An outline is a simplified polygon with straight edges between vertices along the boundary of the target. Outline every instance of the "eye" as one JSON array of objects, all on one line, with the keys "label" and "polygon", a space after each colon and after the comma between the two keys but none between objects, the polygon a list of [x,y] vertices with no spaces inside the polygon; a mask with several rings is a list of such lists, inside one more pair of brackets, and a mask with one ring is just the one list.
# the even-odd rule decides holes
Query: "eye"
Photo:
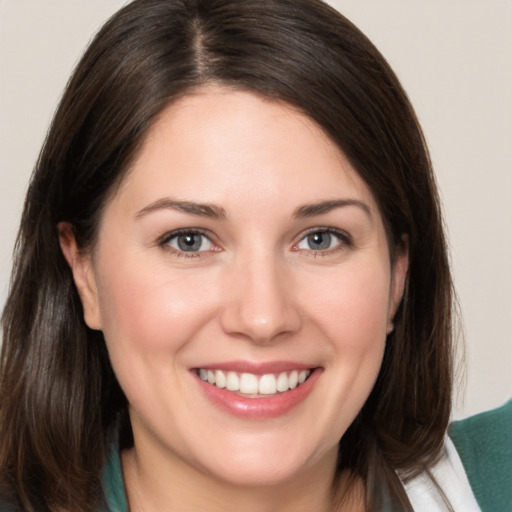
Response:
[{"label": "eye", "polygon": [[185,253],[195,253],[213,250],[214,245],[210,239],[203,233],[195,231],[179,231],[181,232],[176,232],[166,237],[161,243],[161,245],[167,246],[178,252]]},{"label": "eye", "polygon": [[326,229],[319,229],[309,233],[300,240],[296,247],[300,250],[305,250],[319,252],[332,250],[344,246],[350,245],[350,241],[347,235]]}]

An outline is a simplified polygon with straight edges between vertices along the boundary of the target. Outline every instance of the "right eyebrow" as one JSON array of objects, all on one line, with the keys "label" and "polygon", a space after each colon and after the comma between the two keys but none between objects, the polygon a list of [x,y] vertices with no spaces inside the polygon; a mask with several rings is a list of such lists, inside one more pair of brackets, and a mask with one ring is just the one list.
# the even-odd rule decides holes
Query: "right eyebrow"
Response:
[{"label": "right eyebrow", "polygon": [[162,210],[173,210],[199,217],[204,217],[222,220],[226,219],[227,216],[225,210],[221,207],[213,204],[205,203],[199,203],[191,201],[186,201],[176,200],[169,198],[161,198],[149,204],[137,212],[136,218],[141,218],[150,213]]},{"label": "right eyebrow", "polygon": [[370,207],[365,203],[357,199],[335,199],[333,200],[328,200],[310,204],[303,205],[295,210],[294,215],[297,218],[303,218],[312,217],[325,214],[335,209],[350,206],[354,206],[360,209],[372,220],[372,215]]}]

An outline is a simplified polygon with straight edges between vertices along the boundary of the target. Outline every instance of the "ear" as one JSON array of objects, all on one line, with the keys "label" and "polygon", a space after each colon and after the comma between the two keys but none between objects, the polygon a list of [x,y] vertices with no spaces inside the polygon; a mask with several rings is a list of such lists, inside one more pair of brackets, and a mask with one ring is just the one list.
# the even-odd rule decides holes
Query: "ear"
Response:
[{"label": "ear", "polygon": [[404,293],[409,265],[409,240],[407,235],[403,235],[400,244],[396,249],[392,270],[389,307],[388,316],[388,321],[387,334],[391,333],[394,328],[393,320],[402,299]]},{"label": "ear", "polygon": [[101,319],[95,275],[90,254],[85,254],[79,250],[74,233],[73,226],[68,222],[59,222],[58,229],[60,246],[64,256],[71,269],[74,281],[82,303],[84,312],[84,319],[87,325],[92,329],[101,330]]}]

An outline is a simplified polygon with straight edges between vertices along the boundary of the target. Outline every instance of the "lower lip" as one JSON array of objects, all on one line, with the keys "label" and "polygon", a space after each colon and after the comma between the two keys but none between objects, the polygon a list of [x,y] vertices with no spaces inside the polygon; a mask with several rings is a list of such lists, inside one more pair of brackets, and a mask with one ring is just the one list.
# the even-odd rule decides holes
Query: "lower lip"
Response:
[{"label": "lower lip", "polygon": [[286,414],[305,400],[312,390],[321,374],[323,370],[320,368],[316,368],[304,383],[289,391],[269,396],[262,395],[256,398],[248,398],[215,386],[204,381],[194,372],[193,373],[202,391],[216,406],[237,417],[248,419],[264,419],[275,418]]}]

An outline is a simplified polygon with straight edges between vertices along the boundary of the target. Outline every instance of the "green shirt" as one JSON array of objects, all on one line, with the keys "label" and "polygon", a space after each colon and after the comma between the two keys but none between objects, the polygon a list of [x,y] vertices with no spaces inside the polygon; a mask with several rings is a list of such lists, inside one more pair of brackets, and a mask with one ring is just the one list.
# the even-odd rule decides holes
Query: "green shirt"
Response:
[{"label": "green shirt", "polygon": [[512,512],[512,400],[501,407],[452,424],[449,430],[449,434],[458,452],[474,494],[482,512]]}]

